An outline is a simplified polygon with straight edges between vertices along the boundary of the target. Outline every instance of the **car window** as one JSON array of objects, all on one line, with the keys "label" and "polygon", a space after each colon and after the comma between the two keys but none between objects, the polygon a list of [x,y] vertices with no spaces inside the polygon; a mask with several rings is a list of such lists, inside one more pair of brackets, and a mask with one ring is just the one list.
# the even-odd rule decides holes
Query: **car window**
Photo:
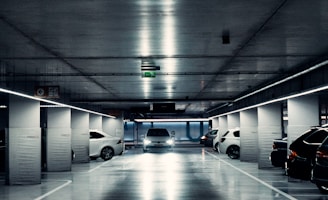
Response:
[{"label": "car window", "polygon": [[240,131],[234,131],[233,134],[235,137],[240,137]]},{"label": "car window", "polygon": [[90,132],[90,139],[96,139],[104,137],[102,134],[95,132]]},{"label": "car window", "polygon": [[167,130],[165,129],[149,129],[147,135],[148,136],[169,136],[169,134]]},{"label": "car window", "polygon": [[328,132],[324,130],[319,130],[315,132],[310,135],[306,138],[304,140],[305,142],[310,143],[320,143],[328,136]]},{"label": "car window", "polygon": [[313,128],[315,129],[311,129],[305,132],[300,136],[293,142],[291,144],[289,148],[292,150],[295,150],[299,148],[299,146],[303,144],[303,140],[314,132],[318,130],[319,129]]},{"label": "car window", "polygon": [[218,131],[219,130],[212,130],[210,133],[210,135],[216,135]]}]

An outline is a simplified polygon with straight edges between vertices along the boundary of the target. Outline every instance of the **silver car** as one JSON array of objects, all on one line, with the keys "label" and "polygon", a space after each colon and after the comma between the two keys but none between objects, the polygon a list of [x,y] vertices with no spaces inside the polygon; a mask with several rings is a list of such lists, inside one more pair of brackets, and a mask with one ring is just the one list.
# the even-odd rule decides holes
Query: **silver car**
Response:
[{"label": "silver car", "polygon": [[152,128],[148,130],[145,136],[143,143],[143,151],[146,152],[150,149],[153,148],[167,148],[172,150],[175,144],[174,139],[174,137],[170,135],[170,133],[166,130],[168,129],[160,128]]},{"label": "silver car", "polygon": [[96,159],[100,156],[104,161],[109,160],[115,155],[121,155],[123,152],[123,146],[124,146],[122,141],[121,138],[117,137],[111,136],[104,132],[99,130],[91,130],[89,131],[90,135],[90,140],[89,153],[90,159]]}]

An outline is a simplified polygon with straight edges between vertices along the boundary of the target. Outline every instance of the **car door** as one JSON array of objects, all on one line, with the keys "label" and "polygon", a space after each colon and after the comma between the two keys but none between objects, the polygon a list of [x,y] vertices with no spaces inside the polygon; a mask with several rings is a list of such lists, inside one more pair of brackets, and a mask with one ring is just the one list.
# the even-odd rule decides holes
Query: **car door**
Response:
[{"label": "car door", "polygon": [[102,142],[101,138],[105,137],[99,133],[92,131],[90,132],[89,149],[89,156],[95,156],[99,154],[100,152],[99,148],[100,148]]}]

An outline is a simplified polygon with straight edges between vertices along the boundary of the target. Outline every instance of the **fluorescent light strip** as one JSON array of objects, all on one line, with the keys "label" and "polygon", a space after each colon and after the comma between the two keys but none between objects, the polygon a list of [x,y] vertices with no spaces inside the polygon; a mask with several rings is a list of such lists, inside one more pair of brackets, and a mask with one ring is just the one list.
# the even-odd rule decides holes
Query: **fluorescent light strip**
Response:
[{"label": "fluorescent light strip", "polygon": [[1,88],[0,87],[0,92],[1,92],[18,96],[30,99],[35,100],[42,102],[44,102],[56,105],[59,107],[66,107],[77,110],[87,112],[89,113],[98,115],[111,118],[116,118],[116,117],[93,111],[77,107],[61,103],[60,103],[53,101],[36,97],[13,91]]},{"label": "fluorescent light strip", "polygon": [[250,109],[262,106],[273,103],[279,102],[285,100],[294,98],[298,97],[303,96],[328,89],[328,85],[314,89],[310,90],[300,93],[276,99],[275,99],[265,102],[251,106],[240,109],[233,111],[218,115],[210,117],[209,119],[212,119],[223,116],[235,113]]},{"label": "fluorescent light strip", "polygon": [[236,99],[232,102],[236,102],[252,95],[260,92],[277,85],[292,79],[304,74],[305,74],[318,68],[328,64],[328,60],[326,60],[309,68],[303,71],[286,78],[276,82],[272,84],[255,91],[248,94],[239,98]]},{"label": "fluorescent light strip", "polygon": [[133,121],[140,122],[188,122],[186,121],[192,122],[209,121],[209,118],[182,118],[180,119],[136,119]]},{"label": "fluorescent light strip", "polygon": [[55,108],[66,107],[68,106],[54,105],[40,105],[41,108]]}]

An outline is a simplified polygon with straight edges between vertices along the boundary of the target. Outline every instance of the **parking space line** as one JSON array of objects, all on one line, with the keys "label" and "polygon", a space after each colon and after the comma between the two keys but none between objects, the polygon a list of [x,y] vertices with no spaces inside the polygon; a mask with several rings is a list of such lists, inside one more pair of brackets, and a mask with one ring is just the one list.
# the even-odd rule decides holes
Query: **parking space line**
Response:
[{"label": "parking space line", "polygon": [[59,190],[68,185],[72,183],[72,181],[70,180],[66,180],[66,183],[65,183],[50,191],[46,193],[41,196],[38,196],[40,197],[33,199],[36,200],[40,200],[46,197]]},{"label": "parking space line", "polygon": [[90,173],[103,166],[104,165],[105,165],[110,161],[115,159],[117,157],[114,157],[110,160],[106,161],[99,165],[87,171],[87,173]]},{"label": "parking space line", "polygon": [[270,189],[291,200],[297,200],[297,199],[286,193],[282,191],[277,188],[274,187],[267,183],[252,175],[248,173],[237,167],[236,167],[228,162],[222,159],[221,159],[215,155],[210,152],[209,153],[206,149],[205,151],[206,153],[215,158],[219,160],[221,161],[219,162],[223,162],[236,170],[247,176],[252,179],[269,188]]}]

